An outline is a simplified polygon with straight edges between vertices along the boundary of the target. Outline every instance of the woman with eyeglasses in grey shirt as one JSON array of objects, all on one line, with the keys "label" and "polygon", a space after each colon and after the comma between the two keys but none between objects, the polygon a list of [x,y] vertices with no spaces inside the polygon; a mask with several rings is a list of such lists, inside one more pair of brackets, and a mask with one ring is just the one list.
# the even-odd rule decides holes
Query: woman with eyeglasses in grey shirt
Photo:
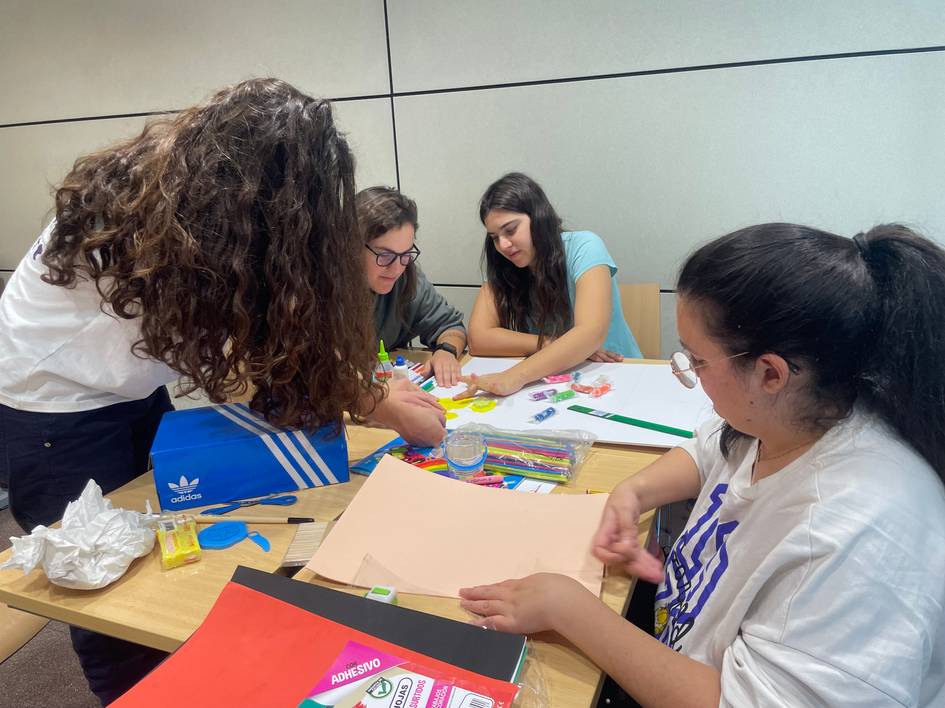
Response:
[{"label": "woman with eyeglasses in grey shirt", "polygon": [[375,296],[374,318],[378,339],[383,340],[388,350],[402,348],[418,336],[422,345],[434,351],[424,371],[424,376],[435,375],[438,385],[451,386],[457,384],[460,371],[459,359],[466,348],[466,334],[462,312],[451,305],[426,278],[416,263],[420,251],[414,242],[418,225],[416,203],[394,188],[377,186],[360,191],[355,198],[361,234],[364,241],[363,263],[366,282]]}]

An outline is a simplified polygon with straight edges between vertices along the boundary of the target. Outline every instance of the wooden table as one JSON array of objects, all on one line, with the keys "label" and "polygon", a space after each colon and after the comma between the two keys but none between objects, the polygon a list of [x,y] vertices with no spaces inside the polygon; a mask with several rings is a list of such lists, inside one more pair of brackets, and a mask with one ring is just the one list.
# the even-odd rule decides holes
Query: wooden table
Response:
[{"label": "wooden table", "polygon": [[[275,572],[296,531],[289,525],[255,525],[273,544],[268,554],[252,543],[241,543],[224,551],[205,551],[200,562],[162,573],[157,549],[135,561],[123,577],[105,589],[94,591],[71,590],[50,584],[39,568],[25,576],[18,570],[0,570],[0,602],[25,611],[167,651],[174,651],[200,624],[238,565]],[[555,635],[536,637],[532,654],[547,690],[555,706],[594,706],[603,675],[582,653]],[[658,450],[599,444],[593,448],[575,480],[556,489],[554,493],[584,493],[585,488],[610,490],[622,479],[637,472],[658,457]],[[291,508],[291,514],[327,521],[339,516],[364,482],[364,478],[353,474],[349,483],[298,492],[299,501]],[[146,498],[158,509],[152,477],[147,473],[108,495],[116,506],[143,511]],[[395,437],[391,430],[348,426],[349,460],[358,460]],[[470,619],[454,599],[402,594],[399,598],[400,605],[463,621]],[[603,583],[602,600],[621,615],[626,611],[634,580],[619,572],[609,572]],[[355,593],[364,591],[326,582],[303,570],[295,578]],[[252,514],[286,515],[286,507],[252,506]],[[649,513],[640,523],[644,544],[653,518]],[[10,549],[0,555],[0,564],[10,556]]]}]

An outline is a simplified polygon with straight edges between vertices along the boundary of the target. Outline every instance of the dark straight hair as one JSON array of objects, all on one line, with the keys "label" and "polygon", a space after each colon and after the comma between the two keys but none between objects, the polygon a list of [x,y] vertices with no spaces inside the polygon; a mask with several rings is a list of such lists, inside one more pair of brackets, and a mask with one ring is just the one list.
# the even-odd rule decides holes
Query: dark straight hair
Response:
[{"label": "dark straight hair", "polygon": [[516,172],[507,174],[489,186],[480,200],[479,215],[483,224],[488,213],[496,209],[529,215],[531,223],[531,237],[535,255],[533,267],[519,268],[499,253],[491,237],[486,234],[482,259],[485,265],[487,280],[492,290],[501,327],[522,332],[527,332],[529,322],[536,324],[540,347],[547,336],[559,336],[572,327],[573,315],[567,284],[567,271],[560,219],[540,186],[528,176]]},{"label": "dark straight hair", "polygon": [[[385,186],[375,186],[359,191],[355,198],[362,241],[366,245],[389,230],[398,228],[406,224],[411,224],[415,231],[419,228],[416,203],[397,189]],[[401,277],[404,283],[400,296],[398,310],[398,316],[406,326],[409,307],[415,296],[417,284],[416,264],[412,261],[406,268]]]},{"label": "dark straight hair", "polygon": [[[811,384],[801,422],[816,430],[825,430],[848,415],[857,401],[881,417],[945,479],[945,323],[945,251],[935,243],[898,224],[880,225],[851,239],[803,226],[775,222],[746,228],[720,238],[698,249],[683,265],[678,280],[678,294],[702,307],[708,334],[730,354],[748,353],[731,361],[742,368],[763,353],[774,352],[811,373]],[[727,455],[733,443],[743,435],[726,424],[722,434],[722,452]]]}]

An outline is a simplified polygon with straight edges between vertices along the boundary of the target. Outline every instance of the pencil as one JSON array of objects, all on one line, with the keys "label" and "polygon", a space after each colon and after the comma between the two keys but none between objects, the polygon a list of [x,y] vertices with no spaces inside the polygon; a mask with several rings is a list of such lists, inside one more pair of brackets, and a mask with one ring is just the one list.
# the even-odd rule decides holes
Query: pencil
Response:
[{"label": "pencil", "polygon": [[194,515],[195,522],[199,524],[210,524],[225,521],[242,521],[247,523],[260,524],[297,524],[314,522],[314,518],[302,517],[250,516],[238,516],[210,515]]},{"label": "pencil", "polygon": [[668,434],[685,438],[693,438],[694,435],[692,431],[685,430],[666,425],[606,412],[579,405],[570,405],[568,409],[576,412],[590,415],[604,419]]}]

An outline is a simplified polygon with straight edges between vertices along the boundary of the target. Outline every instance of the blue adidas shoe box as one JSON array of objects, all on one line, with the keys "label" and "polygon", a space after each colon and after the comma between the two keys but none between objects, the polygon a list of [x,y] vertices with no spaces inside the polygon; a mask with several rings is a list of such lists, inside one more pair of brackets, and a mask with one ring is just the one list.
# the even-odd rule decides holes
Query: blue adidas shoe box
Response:
[{"label": "blue adidas shoe box", "polygon": [[349,480],[347,446],[344,431],[336,436],[331,425],[310,433],[274,427],[244,404],[226,404],[169,412],[163,416],[151,450],[155,484],[161,509],[171,511],[345,482]]}]

